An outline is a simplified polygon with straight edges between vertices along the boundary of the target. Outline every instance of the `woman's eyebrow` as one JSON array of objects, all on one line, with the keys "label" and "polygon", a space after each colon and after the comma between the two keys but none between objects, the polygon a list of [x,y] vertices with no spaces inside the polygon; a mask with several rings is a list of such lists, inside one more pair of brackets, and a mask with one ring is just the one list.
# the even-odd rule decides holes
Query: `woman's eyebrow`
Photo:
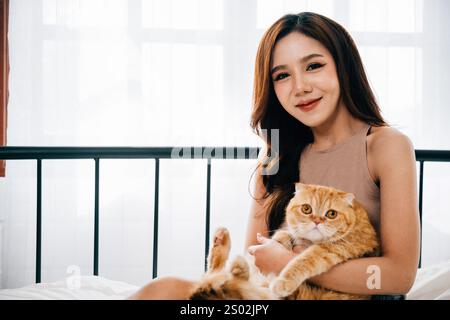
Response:
[{"label": "woman's eyebrow", "polygon": [[[313,53],[311,54],[310,54],[301,58],[300,61],[302,63],[304,63],[313,58],[318,57],[323,57],[323,55],[317,53]],[[280,65],[273,67],[271,71],[271,75],[277,71],[282,69],[286,69],[287,67],[287,65]]]}]

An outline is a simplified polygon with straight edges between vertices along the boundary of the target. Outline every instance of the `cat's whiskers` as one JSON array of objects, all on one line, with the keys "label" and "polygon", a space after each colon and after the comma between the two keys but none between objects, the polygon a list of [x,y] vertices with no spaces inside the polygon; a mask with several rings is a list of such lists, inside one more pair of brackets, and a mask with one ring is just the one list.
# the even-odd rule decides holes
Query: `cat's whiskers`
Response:
[{"label": "cat's whiskers", "polygon": [[324,224],[323,223],[320,229],[319,230],[327,239],[330,238],[336,234],[336,229],[328,226]]}]

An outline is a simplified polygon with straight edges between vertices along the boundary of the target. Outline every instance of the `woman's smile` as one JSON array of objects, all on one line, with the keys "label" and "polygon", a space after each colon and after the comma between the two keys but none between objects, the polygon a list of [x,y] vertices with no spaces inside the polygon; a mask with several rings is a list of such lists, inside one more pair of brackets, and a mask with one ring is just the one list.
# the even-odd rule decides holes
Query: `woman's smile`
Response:
[{"label": "woman's smile", "polygon": [[321,96],[320,98],[316,99],[312,99],[298,103],[296,106],[298,108],[302,111],[304,112],[308,112],[314,109],[319,103],[322,98]]},{"label": "woman's smile", "polygon": [[318,127],[336,118],[340,101],[340,86],[335,64],[331,53],[317,40],[298,32],[292,32],[281,38],[275,45],[272,57],[271,73],[275,94],[282,107],[292,116],[305,125],[312,128]]}]

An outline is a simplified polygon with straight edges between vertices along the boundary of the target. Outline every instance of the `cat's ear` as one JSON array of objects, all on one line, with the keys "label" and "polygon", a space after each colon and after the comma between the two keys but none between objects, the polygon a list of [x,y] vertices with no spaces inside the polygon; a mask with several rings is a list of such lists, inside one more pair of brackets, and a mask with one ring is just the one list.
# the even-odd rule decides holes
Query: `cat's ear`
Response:
[{"label": "cat's ear", "polygon": [[344,200],[350,205],[354,204],[353,203],[353,199],[354,201],[355,197],[353,193],[346,193],[344,196]]},{"label": "cat's ear", "polygon": [[295,193],[303,192],[306,188],[306,185],[302,183],[298,182],[299,183],[295,183]]}]

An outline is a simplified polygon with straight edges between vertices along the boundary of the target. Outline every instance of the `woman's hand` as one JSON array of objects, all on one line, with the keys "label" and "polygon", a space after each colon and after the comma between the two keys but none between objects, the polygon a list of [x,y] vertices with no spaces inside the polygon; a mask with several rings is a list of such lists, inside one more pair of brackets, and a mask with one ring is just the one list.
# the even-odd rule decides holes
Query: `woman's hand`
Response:
[{"label": "woman's hand", "polygon": [[[253,256],[255,260],[255,264],[263,274],[267,274],[272,273],[278,274],[292,258],[294,258],[298,253],[287,249],[283,245],[276,241],[272,239],[267,238],[257,233],[257,240],[259,244],[250,246],[248,248],[248,252]],[[299,251],[296,246],[295,251]]]}]

